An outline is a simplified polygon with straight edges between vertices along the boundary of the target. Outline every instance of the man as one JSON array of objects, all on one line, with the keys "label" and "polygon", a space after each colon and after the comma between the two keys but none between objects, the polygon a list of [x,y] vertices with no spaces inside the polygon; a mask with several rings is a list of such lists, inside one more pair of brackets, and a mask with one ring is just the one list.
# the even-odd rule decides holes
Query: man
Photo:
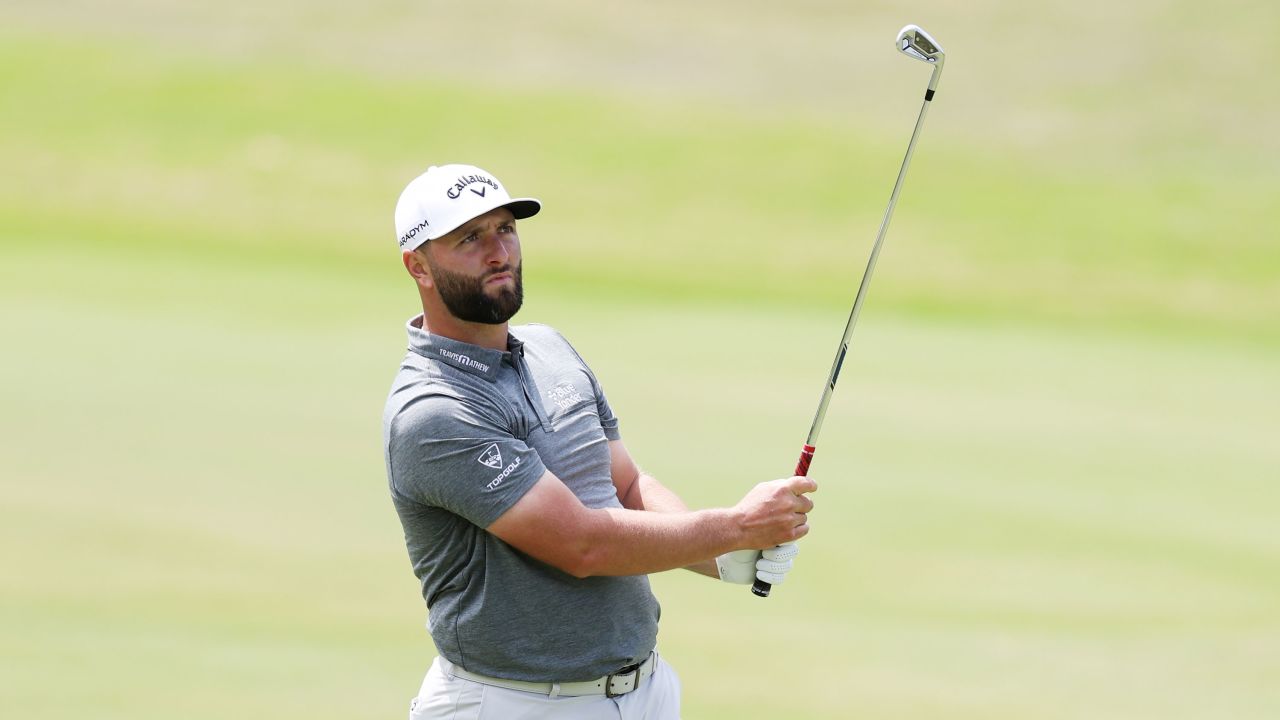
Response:
[{"label": "man", "polygon": [[650,591],[647,574],[682,567],[735,583],[782,582],[796,551],[793,542],[807,534],[813,480],[801,476],[761,483],[732,507],[690,512],[675,494],[638,468],[621,441],[617,421],[594,374],[565,339],[549,326],[507,324],[522,303],[522,261],[515,221],[536,215],[542,205],[532,198],[513,199],[491,174],[470,165],[434,166],[408,184],[397,203],[395,218],[403,264],[417,286],[424,313],[408,321],[409,349],[395,379],[384,414],[384,436],[390,491],[404,530],[409,555],[429,611],[428,626],[439,653],[411,707],[410,718],[679,718],[679,681],[655,650],[659,605]]}]

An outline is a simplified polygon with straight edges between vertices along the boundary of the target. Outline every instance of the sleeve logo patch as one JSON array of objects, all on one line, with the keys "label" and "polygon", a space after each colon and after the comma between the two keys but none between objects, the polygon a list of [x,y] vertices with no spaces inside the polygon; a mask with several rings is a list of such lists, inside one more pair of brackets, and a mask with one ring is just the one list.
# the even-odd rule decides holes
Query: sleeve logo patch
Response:
[{"label": "sleeve logo patch", "polygon": [[504,470],[489,483],[485,487],[484,492],[490,492],[500,487],[509,476],[521,465],[522,457],[516,457],[514,461],[508,465]]},{"label": "sleeve logo patch", "polygon": [[497,469],[503,467],[503,461],[497,444],[493,443],[486,447],[480,456],[477,458],[477,462],[489,468]]}]

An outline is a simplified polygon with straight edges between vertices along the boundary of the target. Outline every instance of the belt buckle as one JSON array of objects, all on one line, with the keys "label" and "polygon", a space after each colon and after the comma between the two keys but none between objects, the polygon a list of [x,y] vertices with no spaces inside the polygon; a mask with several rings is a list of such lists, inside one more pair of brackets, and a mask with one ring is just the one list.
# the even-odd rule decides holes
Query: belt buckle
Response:
[{"label": "belt buckle", "polygon": [[[606,698],[611,698],[620,696],[638,690],[640,686],[641,676],[641,663],[632,664],[607,675],[605,679],[605,694]],[[633,672],[635,675],[635,681],[633,686],[629,691],[614,693],[611,686],[612,679],[618,676],[629,674]]]}]

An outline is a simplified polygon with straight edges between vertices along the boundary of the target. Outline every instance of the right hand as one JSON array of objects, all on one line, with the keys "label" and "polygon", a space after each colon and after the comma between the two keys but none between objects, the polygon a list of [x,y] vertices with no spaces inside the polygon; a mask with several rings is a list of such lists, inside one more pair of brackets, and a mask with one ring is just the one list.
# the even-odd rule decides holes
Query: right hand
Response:
[{"label": "right hand", "polygon": [[817,490],[817,485],[810,477],[795,476],[788,478],[759,483],[734,507],[739,515],[740,528],[745,534],[744,546],[748,548],[764,549],[792,542],[806,535],[809,530],[807,515],[814,507],[814,503],[806,495]]}]

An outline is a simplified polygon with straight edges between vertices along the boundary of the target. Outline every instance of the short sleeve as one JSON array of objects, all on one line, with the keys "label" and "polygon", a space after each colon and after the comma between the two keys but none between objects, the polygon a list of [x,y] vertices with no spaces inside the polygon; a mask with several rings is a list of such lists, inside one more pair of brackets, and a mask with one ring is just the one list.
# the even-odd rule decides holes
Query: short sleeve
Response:
[{"label": "short sleeve", "polygon": [[597,414],[606,439],[612,441],[621,440],[619,421],[608,402],[602,386],[590,367],[567,339],[556,330],[548,328],[573,355],[589,378],[596,401]]},{"label": "short sleeve", "polygon": [[596,381],[593,374],[592,380],[595,385],[596,400],[597,410],[601,427],[607,439],[611,441],[621,440],[621,436],[618,419],[613,412],[602,389]]},{"label": "short sleeve", "polygon": [[389,466],[393,491],[422,504],[443,508],[485,529],[516,503],[547,470],[537,452],[510,432],[496,413],[452,397],[434,395],[422,398],[401,410],[391,421],[389,443]]}]

